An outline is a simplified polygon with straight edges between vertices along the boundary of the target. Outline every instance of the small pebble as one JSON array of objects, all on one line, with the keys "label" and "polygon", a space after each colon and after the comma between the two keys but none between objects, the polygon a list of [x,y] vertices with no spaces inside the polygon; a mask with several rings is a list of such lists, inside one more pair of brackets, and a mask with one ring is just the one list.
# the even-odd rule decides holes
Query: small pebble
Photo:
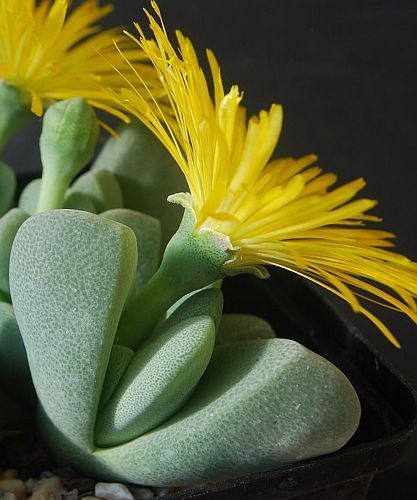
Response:
[{"label": "small pebble", "polygon": [[62,482],[60,478],[55,476],[42,479],[35,485],[33,493],[29,500],[54,500],[65,491]]},{"label": "small pebble", "polygon": [[0,500],[17,500],[17,498],[13,493],[7,492],[0,492]]},{"label": "small pebble", "polygon": [[152,490],[148,489],[149,488],[132,486],[129,488],[134,497],[135,500],[148,500],[156,498]]},{"label": "small pebble", "polygon": [[107,500],[136,500],[132,494],[127,487],[120,483],[106,483],[98,482],[95,487],[95,496]]},{"label": "small pebble", "polygon": [[26,499],[26,495],[25,488],[23,481],[19,479],[4,479],[0,481],[0,492],[7,492],[12,493],[16,496],[18,500],[22,500]]},{"label": "small pebble", "polygon": [[79,493],[77,489],[72,489],[74,490],[64,492],[62,495],[61,500],[78,500],[79,498]]},{"label": "small pebble", "polygon": [[0,479],[18,479],[18,471],[15,469],[8,469],[4,471],[3,471],[1,475],[0,474]]},{"label": "small pebble", "polygon": [[26,493],[27,495],[31,495],[33,492],[35,487],[38,482],[38,480],[31,478],[24,482]]}]

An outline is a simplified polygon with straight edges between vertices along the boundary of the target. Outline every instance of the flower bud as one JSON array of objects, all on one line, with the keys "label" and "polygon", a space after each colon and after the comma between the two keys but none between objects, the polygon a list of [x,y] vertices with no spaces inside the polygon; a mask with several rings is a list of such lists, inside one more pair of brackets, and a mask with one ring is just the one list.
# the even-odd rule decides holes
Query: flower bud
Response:
[{"label": "flower bud", "polygon": [[59,102],[51,106],[45,114],[40,142],[40,147],[43,170],[42,185],[38,208],[38,212],[61,207],[63,202],[66,190],[75,176],[92,158],[98,135],[98,122],[94,111],[83,98],[75,98]]}]

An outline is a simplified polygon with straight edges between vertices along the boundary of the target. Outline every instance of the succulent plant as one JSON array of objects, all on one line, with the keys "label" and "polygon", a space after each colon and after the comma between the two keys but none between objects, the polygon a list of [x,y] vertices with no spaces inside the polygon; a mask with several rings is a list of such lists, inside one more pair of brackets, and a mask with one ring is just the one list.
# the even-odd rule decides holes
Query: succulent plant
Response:
[{"label": "succulent plant", "polygon": [[[356,392],[344,374],[329,362],[291,339],[277,338],[270,325],[256,316],[223,314],[222,279],[248,272],[265,279],[271,265],[299,275],[336,294],[373,322],[396,347],[400,344],[386,326],[363,304],[366,299],[401,312],[417,324],[417,263],[388,249],[393,234],[363,226],[379,219],[369,213],[376,200],[354,198],[365,185],[362,178],[333,189],[337,177],[315,166],[316,156],[272,159],[281,131],[284,111],[278,103],[247,120],[238,85],[225,90],[219,65],[212,51],[206,52],[212,80],[207,79],[191,41],[178,32],[172,45],[156,2],[150,2],[154,13],[146,12],[152,35],[150,39],[136,22],[136,34],[97,30],[94,24],[110,10],[90,1],[67,13],[68,2],[24,2],[26,23],[21,23],[21,1],[9,0],[0,21],[0,151],[33,114],[44,117],[40,143],[43,177],[27,184],[13,208],[16,179],[12,170],[0,161],[0,429],[24,424],[19,407],[37,402],[37,432],[56,460],[100,478],[161,486],[175,486],[229,478],[336,451],[350,439],[359,424],[361,410]],[[105,111],[126,122],[93,161],[100,126],[113,133],[108,125],[98,120],[94,109]]]},{"label": "succulent plant", "polygon": [[[192,232],[192,215],[187,209],[179,229],[168,245],[161,265],[161,241],[168,239],[171,221],[159,205],[166,190],[168,170],[174,186],[183,183],[181,176],[153,135],[137,123],[123,129],[119,142],[111,137],[93,168],[73,179],[91,158],[96,136],[95,114],[83,99],[75,99],[51,105],[44,118],[40,147],[44,168],[42,180],[31,182],[20,197],[19,208],[13,208],[0,219],[2,273],[0,277],[0,355],[9,362],[1,364],[1,383],[10,421],[20,403],[11,401],[18,383],[31,392],[30,371],[38,400],[37,423],[40,437],[58,461],[71,464],[95,476],[152,485],[180,485],[235,476],[338,450],[352,436],[359,422],[360,405],[352,385],[335,366],[292,340],[276,338],[270,326],[262,319],[243,315],[222,315],[223,299],[220,284],[205,260],[208,253],[223,263],[228,253],[209,233],[185,254],[178,240]],[[153,176],[146,181],[153,195],[142,201],[151,215],[138,211],[140,196],[131,206],[132,188],[143,182],[144,165],[130,171],[122,160],[133,150],[139,166],[143,147],[145,165],[152,163]],[[143,313],[143,326],[129,323],[128,309],[145,293],[148,297]],[[158,298],[158,286],[168,289],[172,304]],[[194,274],[195,290],[188,291],[189,273]],[[166,231],[163,235],[157,214],[162,214]],[[152,161],[153,155],[166,161]]]}]

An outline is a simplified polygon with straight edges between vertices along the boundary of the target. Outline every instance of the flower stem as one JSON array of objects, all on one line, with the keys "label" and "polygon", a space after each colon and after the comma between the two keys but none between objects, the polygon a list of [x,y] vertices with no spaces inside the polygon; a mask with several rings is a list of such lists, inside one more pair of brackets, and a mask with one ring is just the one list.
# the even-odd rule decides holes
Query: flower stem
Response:
[{"label": "flower stem", "polygon": [[28,122],[31,115],[29,107],[23,102],[22,97],[17,89],[4,83],[0,83],[0,152],[4,149],[9,141],[13,136],[17,132]]},{"label": "flower stem", "polygon": [[122,315],[116,337],[118,343],[125,345],[135,350],[151,335],[155,327],[168,309],[177,301],[186,294],[209,285],[224,277],[222,267],[224,263],[230,259],[232,250],[225,243],[219,235],[209,231],[194,231],[195,220],[187,209],[183,220],[177,232],[168,244],[164,254],[161,266],[142,291],[135,297],[130,302]]},{"label": "flower stem", "polygon": [[37,211],[38,213],[50,210],[62,208],[66,192],[69,186],[70,182],[63,178],[59,171],[55,169],[56,170],[44,171],[42,179]]},{"label": "flower stem", "polygon": [[165,270],[160,268],[138,296],[132,300],[122,316],[117,333],[116,338],[118,343],[125,345],[135,350],[151,335],[154,328],[162,316],[169,308],[172,305],[184,295],[190,291],[189,287],[182,289],[178,286],[172,286],[170,277],[166,275]]}]

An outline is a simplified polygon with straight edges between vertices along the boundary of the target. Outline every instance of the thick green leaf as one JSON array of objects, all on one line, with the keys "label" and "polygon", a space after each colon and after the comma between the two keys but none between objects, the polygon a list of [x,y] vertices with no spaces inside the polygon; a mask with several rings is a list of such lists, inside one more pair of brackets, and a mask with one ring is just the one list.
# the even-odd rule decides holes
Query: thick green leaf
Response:
[{"label": "thick green leaf", "polygon": [[135,119],[129,126],[123,125],[119,132],[120,137],[109,139],[97,158],[93,166],[93,170],[107,170],[115,174],[122,189],[125,207],[146,213],[160,220],[162,228],[162,243],[164,247],[179,225],[183,211],[167,202],[168,195],[187,190],[185,180],[179,167],[165,148],[149,130]]},{"label": "thick green leaf", "polygon": [[226,345],[215,350],[208,368],[193,396],[181,411],[158,428],[123,445],[91,452],[79,452],[58,429],[52,427],[45,413],[40,415],[40,428],[44,438],[54,450],[55,455],[72,463],[86,472],[110,480],[120,480],[152,485],[181,485],[233,477],[253,472],[271,469],[281,465],[336,451],[346,443],[356,430],[360,417],[360,406],[355,391],[345,376],[332,364],[293,341],[282,339],[266,339]]},{"label": "thick green leaf", "polygon": [[[12,169],[5,164],[4,162],[0,161],[0,217],[12,207],[16,186],[16,177]],[[0,82],[0,87],[2,86]]]},{"label": "thick green leaf", "polygon": [[29,216],[26,212],[18,208],[10,210],[10,211],[0,219],[0,289],[6,296],[10,294],[9,285],[9,264],[11,249],[17,232],[23,223]]},{"label": "thick green leaf", "polygon": [[206,369],[212,354],[215,338],[215,328],[213,320],[208,316],[192,317],[163,330],[159,337],[147,344],[137,352],[108,403],[100,411],[98,415],[95,438],[95,445],[106,447],[126,442],[150,430],[163,422],[182,406],[189,397]]},{"label": "thick green leaf", "polygon": [[[127,440],[140,434],[160,423],[182,405],[192,389],[205,370],[213,348],[215,325],[219,322],[223,303],[222,293],[219,289],[198,291],[188,298],[159,329],[148,344],[140,350],[130,365],[110,402],[100,413],[96,430],[96,444],[106,446]],[[131,350],[123,346],[114,345],[108,368],[101,401],[101,407],[107,402],[129,361]]]},{"label": "thick green leaf", "polygon": [[128,227],[90,213],[70,210],[55,210],[37,215],[26,221],[16,237],[10,262],[10,279],[11,293],[16,316],[28,354],[29,364],[38,396],[53,425],[60,429],[71,443],[80,448],[90,449],[92,445],[95,416],[119,317],[136,271],[137,261],[136,238]]},{"label": "thick green leaf", "polygon": [[136,292],[142,289],[156,271],[160,262],[161,244],[161,230],[159,221],[155,218],[139,212],[127,209],[117,209],[104,212],[101,215],[128,226],[133,230],[136,236],[138,249],[138,266],[135,287]]},{"label": "thick green leaf", "polygon": [[37,212],[39,197],[41,187],[42,179],[38,178],[40,179],[35,179],[27,184],[23,190],[20,196],[18,203],[18,207],[27,212],[28,214],[33,215]]},{"label": "thick green leaf", "polygon": [[[31,215],[34,215],[37,211],[42,180],[43,179],[36,179],[27,184],[27,185],[22,192],[17,205]],[[91,200],[87,196],[80,192],[73,192],[69,189],[65,196],[62,208],[73,209],[87,211],[92,213],[96,213],[95,207]]]},{"label": "thick green leaf", "polygon": [[98,214],[104,211],[123,207],[123,196],[119,184],[114,175],[107,171],[103,170],[104,171],[88,172],[79,177],[73,184],[67,195],[71,193],[80,193],[86,196],[93,204]]},{"label": "thick green leaf", "polygon": [[104,406],[110,398],[135,353],[128,347],[121,345],[115,344],[112,348],[108,364],[104,382],[100,400],[100,407]]},{"label": "thick green leaf", "polygon": [[276,336],[273,329],[269,323],[260,317],[244,314],[226,314],[222,316],[217,334],[216,341],[216,346],[233,342],[238,342],[257,339],[266,339],[275,338]]},{"label": "thick green leaf", "polygon": [[72,209],[90,212],[91,213],[97,213],[95,206],[91,200],[84,194],[80,192],[74,191],[69,190],[66,195],[64,199],[64,203],[62,208],[67,209]]},{"label": "thick green leaf", "polygon": [[158,429],[138,439],[117,448],[96,452],[97,458],[124,478],[148,484],[185,484],[234,476],[275,467],[282,464],[334,451],[342,446],[355,430],[359,420],[359,403],[352,387],[344,375],[328,362],[292,341],[275,339],[248,342],[223,347],[217,350],[206,374],[194,397],[184,409]]},{"label": "thick green leaf", "polygon": [[166,321],[159,326],[158,330],[169,328],[187,319],[201,315],[207,315],[211,317],[217,329],[221,318],[223,307],[223,295],[220,289],[211,287],[186,295],[186,301],[178,301],[177,306],[169,311]]},{"label": "thick green leaf", "polygon": [[222,283],[221,279],[212,284],[206,287],[191,292],[185,295],[171,306],[167,311],[164,320],[170,316],[187,300],[192,296],[201,291],[207,289],[221,289]]},{"label": "thick green leaf", "polygon": [[[57,460],[69,462],[86,473],[108,479],[162,486],[188,484],[237,476],[336,451],[353,435],[359,422],[360,406],[355,391],[344,375],[332,364],[293,341],[281,339],[262,339],[229,343],[217,348],[204,372],[214,341],[214,317],[218,316],[218,290],[203,290],[193,295],[173,312],[160,332],[135,355],[119,381],[117,373],[124,370],[113,365],[115,388],[107,404],[97,411],[118,321],[136,272],[137,242],[133,232],[126,226],[89,213],[67,210],[57,210],[32,217],[23,224],[15,239],[10,262],[10,284],[17,320],[22,333],[39,399],[39,430]],[[125,443],[100,449],[97,444],[112,444],[116,433]],[[189,399],[190,392],[204,371],[203,376]],[[95,423],[98,441],[94,441]]]}]

